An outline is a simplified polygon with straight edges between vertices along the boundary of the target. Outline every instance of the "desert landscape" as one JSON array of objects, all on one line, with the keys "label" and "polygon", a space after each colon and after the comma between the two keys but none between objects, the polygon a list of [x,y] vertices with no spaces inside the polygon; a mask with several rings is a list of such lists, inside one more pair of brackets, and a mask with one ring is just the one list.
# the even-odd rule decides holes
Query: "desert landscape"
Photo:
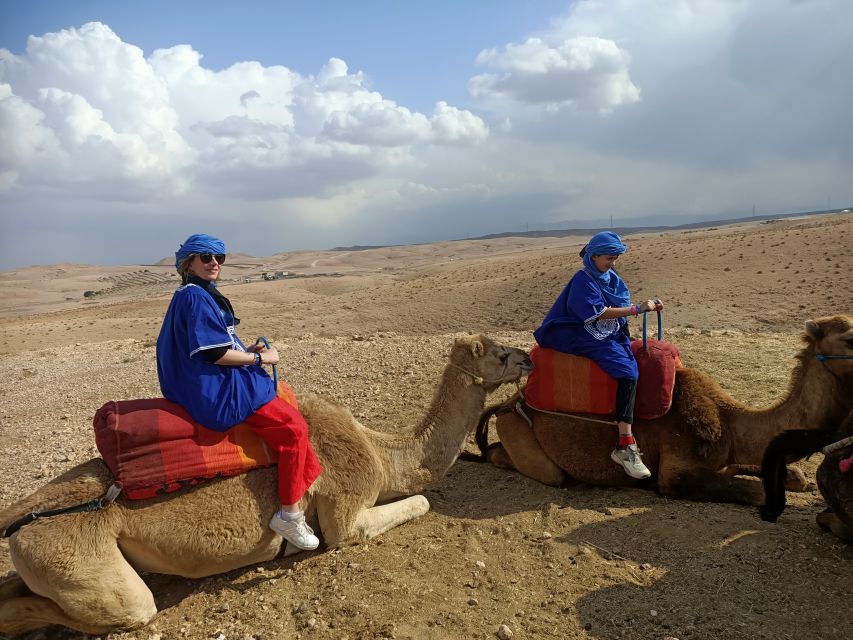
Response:
[{"label": "desert landscape", "polygon": [[[820,530],[813,519],[824,505],[817,490],[788,495],[789,506],[776,525],[763,522],[753,507],[668,500],[644,489],[612,489],[581,485],[553,488],[488,465],[459,460],[440,483],[425,493],[432,511],[363,545],[298,554],[200,581],[146,574],[161,613],[147,628],[106,636],[112,640],[328,638],[489,639],[509,631],[514,639],[843,639],[853,637],[853,548]],[[478,332],[524,350],[533,346],[532,333],[580,262],[577,254],[586,237],[514,237],[356,250],[290,252],[264,257],[229,254],[220,287],[235,305],[244,342],[264,334],[282,353],[280,372],[294,388],[328,395],[349,407],[361,423],[380,431],[401,433],[413,426],[428,407],[454,337]],[[106,401],[158,396],[154,341],[177,279],[170,256],[156,263],[116,267],[58,264],[0,273],[0,456],[0,509],[70,468],[96,455],[91,417]],[[738,401],[757,408],[770,406],[786,393],[806,320],[839,313],[853,314],[853,213],[748,222],[712,228],[628,235],[619,268],[635,299],[659,297],[665,302],[664,338],[677,344],[686,365],[704,370]],[[76,639],[88,637],[68,629],[52,628],[27,634],[28,640]],[[0,575],[12,570],[7,540],[0,541]],[[798,464],[812,480],[819,455]],[[491,397],[493,403],[510,395],[516,387],[506,385]],[[263,281],[262,273],[288,275]]]}]

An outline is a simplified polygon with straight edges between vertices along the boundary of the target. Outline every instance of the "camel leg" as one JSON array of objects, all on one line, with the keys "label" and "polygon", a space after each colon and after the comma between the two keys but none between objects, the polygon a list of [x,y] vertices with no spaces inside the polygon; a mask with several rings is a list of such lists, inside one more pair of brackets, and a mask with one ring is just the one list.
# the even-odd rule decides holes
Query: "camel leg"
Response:
[{"label": "camel leg", "polygon": [[566,473],[550,460],[540,446],[530,425],[515,413],[508,413],[497,417],[496,423],[496,430],[503,448],[493,448],[488,455],[489,461],[499,467],[514,469],[527,476],[544,484],[552,486],[561,486],[566,478]]},{"label": "camel leg", "polygon": [[830,532],[840,539],[847,542],[853,542],[853,530],[849,527],[830,509],[827,509],[816,516],[816,523],[825,531]]},{"label": "camel leg", "polygon": [[15,597],[19,597],[32,594],[19,575],[15,573],[11,573],[0,580],[0,602]]},{"label": "camel leg", "polygon": [[[797,467],[792,466],[788,466],[785,483],[785,490],[791,492],[808,492],[816,489],[816,484],[808,480],[802,470]],[[722,469],[721,473],[730,476],[740,475],[761,478],[761,466],[755,465],[733,464]]]},{"label": "camel leg", "polygon": [[21,586],[14,583],[7,589],[5,582],[1,594],[17,591],[18,595],[0,600],[0,633],[16,634],[50,625],[58,624],[90,634],[101,635],[115,630],[138,628],[148,623],[157,612],[153,596],[143,581],[121,554],[115,538],[103,531],[97,531],[97,524],[91,521],[79,524],[91,525],[94,530],[86,532],[84,541],[68,535],[68,528],[55,527],[50,523],[30,525],[13,536],[10,541],[10,556],[29,593],[21,593]]},{"label": "camel leg", "polygon": [[426,514],[430,507],[428,500],[423,495],[416,495],[385,504],[356,510],[354,516],[345,503],[346,497],[335,500],[322,496],[317,497],[317,512],[324,541],[328,547],[336,547],[342,544],[360,542],[377,536],[399,525]]},{"label": "camel leg", "polygon": [[759,506],[764,504],[764,492],[761,483],[751,480],[733,477],[707,468],[697,467],[687,469],[669,467],[661,464],[658,470],[658,489],[661,494],[667,497],[687,499],[702,502],[732,503]]}]

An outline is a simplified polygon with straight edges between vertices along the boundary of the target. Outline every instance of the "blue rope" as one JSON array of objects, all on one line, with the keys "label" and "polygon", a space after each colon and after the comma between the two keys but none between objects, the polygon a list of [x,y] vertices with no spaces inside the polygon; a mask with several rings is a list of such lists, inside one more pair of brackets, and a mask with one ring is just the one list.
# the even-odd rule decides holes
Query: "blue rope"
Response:
[{"label": "blue rope", "polygon": [[[278,377],[277,366],[274,364],[272,365],[274,387],[276,391],[276,395],[278,392]],[[262,343],[267,349],[271,348],[268,340],[263,336],[257,338],[255,345]]]},{"label": "blue rope", "polygon": [[824,362],[827,360],[848,360],[853,359],[853,356],[837,355],[830,355],[816,354],[817,361]]}]

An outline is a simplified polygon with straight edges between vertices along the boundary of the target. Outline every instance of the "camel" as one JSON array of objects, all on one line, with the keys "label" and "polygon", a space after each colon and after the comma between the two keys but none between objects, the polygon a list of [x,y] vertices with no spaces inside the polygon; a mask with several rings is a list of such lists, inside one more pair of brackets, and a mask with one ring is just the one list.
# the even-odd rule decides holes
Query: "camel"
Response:
[{"label": "camel", "polygon": [[[47,517],[22,527],[9,538],[10,555],[16,571],[0,583],[0,634],[18,634],[55,623],[94,635],[144,626],[157,614],[153,595],[136,571],[199,578],[274,559],[282,548],[282,539],[266,526],[278,505],[274,467],[205,483],[182,492],[148,500],[126,501],[121,498],[104,510]],[[409,435],[391,435],[373,431],[359,423],[345,407],[315,394],[299,395],[299,406],[310,426],[310,439],[325,470],[299,505],[318,526],[327,548],[364,541],[428,512],[430,503],[419,492],[440,480],[461,452],[484,407],[486,395],[505,383],[516,381],[533,367],[525,351],[499,344],[482,335],[456,339],[429,410]],[[29,496],[0,512],[0,527],[4,528],[29,512],[77,504],[101,496],[113,481],[102,459],[93,459],[68,471]]]},{"label": "camel", "polygon": [[[653,477],[642,482],[630,478],[610,459],[610,453],[616,443],[617,430],[598,417],[543,413],[526,408],[520,395],[483,412],[477,435],[482,459],[506,469],[513,469],[547,485],[560,486],[569,478],[590,484],[610,486],[651,486],[664,496],[708,502],[730,502],[760,506],[764,497],[760,482],[735,476],[759,476],[762,456],[769,441],[782,430],[807,425],[818,430],[836,427],[853,407],[853,360],[821,359],[817,356],[850,356],[853,352],[853,316],[839,315],[805,322],[804,346],[799,354],[786,397],[768,410],[749,409],[728,396],[707,374],[689,367],[677,371],[672,407],[666,415],[656,420],[636,420],[633,432]],[[808,487],[801,470],[791,468],[789,490],[803,490]],[[489,419],[495,414],[499,442],[487,447]],[[513,409],[520,399],[525,416]]]},{"label": "camel", "polygon": [[765,521],[775,522],[785,509],[785,488],[780,479],[785,464],[823,450],[826,455],[816,471],[817,485],[828,507],[815,518],[822,529],[849,543],[853,543],[853,469],[843,473],[838,464],[853,454],[853,411],[838,430],[829,432],[810,430],[788,430],[773,439],[766,450],[762,465],[762,476],[766,497],[764,506],[760,510],[760,515]]}]

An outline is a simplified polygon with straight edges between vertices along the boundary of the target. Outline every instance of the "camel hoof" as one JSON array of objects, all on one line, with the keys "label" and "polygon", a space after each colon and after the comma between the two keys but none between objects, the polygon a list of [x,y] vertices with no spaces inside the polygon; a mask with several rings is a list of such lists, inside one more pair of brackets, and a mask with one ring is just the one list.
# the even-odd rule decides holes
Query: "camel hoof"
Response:
[{"label": "camel hoof", "polygon": [[831,527],[838,519],[836,515],[828,508],[816,515],[816,522],[820,527],[822,529],[827,532],[831,532]]},{"label": "camel hoof", "polygon": [[759,513],[762,520],[768,522],[775,523],[778,519],[781,514],[781,510],[770,508],[762,505],[759,509]]},{"label": "camel hoof", "polygon": [[498,468],[509,470],[516,470],[508,454],[503,446],[498,445],[490,448],[487,452],[487,461]]}]

